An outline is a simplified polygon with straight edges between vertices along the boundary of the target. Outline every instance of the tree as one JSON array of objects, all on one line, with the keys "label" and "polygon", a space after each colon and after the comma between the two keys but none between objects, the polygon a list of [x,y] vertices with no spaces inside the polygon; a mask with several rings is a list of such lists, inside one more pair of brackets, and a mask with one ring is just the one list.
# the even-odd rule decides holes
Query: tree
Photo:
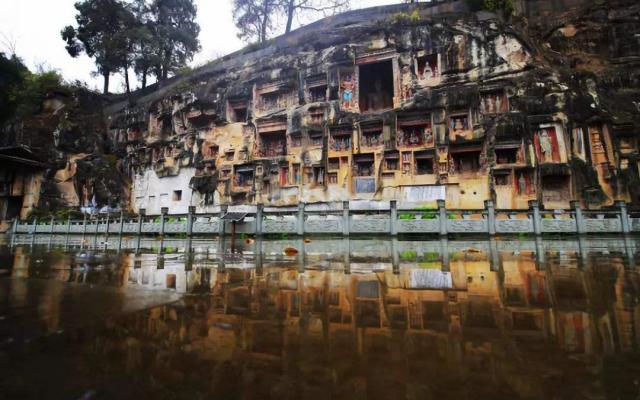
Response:
[{"label": "tree", "polygon": [[[154,39],[150,44],[158,46],[153,59],[155,74],[159,80],[163,80],[190,61],[200,49],[200,44],[198,38],[200,27],[196,21],[197,9],[193,0],[153,0],[149,6],[150,20],[148,26]],[[145,62],[151,59],[145,58]]]},{"label": "tree", "polygon": [[281,5],[281,0],[234,0],[234,22],[240,31],[238,37],[247,42],[255,41],[259,43],[264,43],[268,38],[275,26],[274,20],[277,12]]},{"label": "tree", "polygon": [[145,0],[134,0],[131,6],[136,19],[136,27],[130,34],[134,47],[133,66],[135,72],[140,79],[142,88],[146,88],[147,84],[147,78],[154,66],[161,64],[160,49],[160,43],[155,32],[153,17],[149,6]]},{"label": "tree", "polygon": [[324,16],[348,9],[350,6],[350,0],[281,0],[280,9],[283,10],[286,16],[286,20],[285,35],[291,31],[294,17],[306,14],[321,14]]},{"label": "tree", "polygon": [[351,0],[234,0],[234,22],[240,31],[239,37],[248,42],[255,41],[263,44],[277,27],[276,20],[286,20],[285,29],[285,34],[292,30],[294,18],[320,14],[324,16],[349,8]]},{"label": "tree", "polygon": [[5,57],[4,53],[0,52],[0,127],[13,116],[18,106],[17,96],[20,91],[16,89],[21,87],[29,72],[27,68],[18,57],[14,54],[9,57]]},{"label": "tree", "polygon": [[123,67],[123,58],[128,50],[123,42],[126,38],[125,34],[131,27],[126,25],[131,21],[130,12],[121,0],[85,0],[74,5],[77,11],[76,20],[78,27],[66,26],[61,32],[61,36],[66,42],[66,50],[73,57],[77,57],[84,52],[90,57],[95,59],[98,73],[104,77],[104,94],[108,93],[110,75]]}]

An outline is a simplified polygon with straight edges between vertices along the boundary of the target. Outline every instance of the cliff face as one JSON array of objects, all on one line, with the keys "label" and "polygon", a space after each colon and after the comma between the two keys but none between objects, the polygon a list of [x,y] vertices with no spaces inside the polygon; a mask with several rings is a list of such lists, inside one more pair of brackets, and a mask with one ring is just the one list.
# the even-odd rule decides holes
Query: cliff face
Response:
[{"label": "cliff face", "polygon": [[0,193],[0,219],[10,219],[16,216],[26,218],[31,211],[53,211],[86,205],[93,201],[98,204],[116,206],[128,198],[128,179],[118,171],[116,159],[108,145],[106,125],[102,109],[106,103],[105,99],[82,88],[60,84],[54,88],[47,89],[43,95],[44,99],[39,107],[21,118],[13,118],[4,125],[0,142],[0,167],[3,177]]},{"label": "cliff face", "polygon": [[[584,206],[603,207],[620,198],[640,206],[637,133],[640,126],[640,5],[629,1],[523,1],[516,3],[518,14],[507,21],[485,11],[471,12],[465,2],[390,6],[352,12],[314,23],[260,48],[249,48],[218,60],[194,72],[136,94],[133,99],[104,107],[107,141],[100,146],[110,155],[102,158],[131,178],[130,207],[157,214],[163,206],[174,212],[185,212],[190,204],[203,211],[219,203],[288,205],[300,202],[326,202],[359,199],[428,203],[443,197],[450,208],[482,208],[486,200],[494,200],[498,208],[527,208],[530,200],[539,200],[546,209],[568,207],[571,199],[581,200]],[[95,192],[99,205],[127,196],[128,185],[116,179],[113,169],[104,168],[101,180],[75,188],[78,201],[66,199],[68,205],[86,204]],[[85,154],[75,143],[85,139],[64,133],[64,152]],[[115,195],[117,183],[126,189]]]}]

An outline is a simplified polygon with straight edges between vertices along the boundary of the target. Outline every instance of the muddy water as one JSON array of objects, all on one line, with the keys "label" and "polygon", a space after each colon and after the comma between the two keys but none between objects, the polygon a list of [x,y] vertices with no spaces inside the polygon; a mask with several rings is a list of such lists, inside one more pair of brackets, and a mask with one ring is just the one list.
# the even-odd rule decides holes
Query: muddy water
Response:
[{"label": "muddy water", "polygon": [[0,398],[119,399],[123,398],[310,399],[580,399],[640,399],[640,358],[637,351],[640,334],[640,276],[637,263],[640,243],[637,239],[597,238],[561,240],[432,241],[343,239],[239,240],[232,244],[206,240],[173,240],[42,237],[24,236],[0,247]]}]

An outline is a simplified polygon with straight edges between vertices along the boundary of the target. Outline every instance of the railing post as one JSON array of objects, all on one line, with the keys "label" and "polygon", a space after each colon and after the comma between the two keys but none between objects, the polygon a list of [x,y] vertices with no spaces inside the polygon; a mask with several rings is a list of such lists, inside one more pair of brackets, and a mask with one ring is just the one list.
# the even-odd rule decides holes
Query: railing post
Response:
[{"label": "railing post", "polygon": [[342,220],[343,230],[343,236],[349,236],[350,232],[350,224],[349,205],[349,201],[343,201],[343,216]]},{"label": "railing post", "polygon": [[227,213],[228,207],[228,205],[221,205],[220,207],[219,222],[219,236],[220,238],[224,237],[225,233],[225,221],[223,220],[223,216]]},{"label": "railing post", "polygon": [[396,236],[397,234],[398,212],[397,207],[397,201],[395,200],[391,200],[390,203],[390,233],[392,236]]},{"label": "railing post", "polygon": [[194,206],[190,206],[188,207],[187,226],[187,236],[190,237],[194,234],[193,233],[194,215],[196,211],[196,207]]},{"label": "railing post", "polygon": [[617,207],[618,206],[620,214],[621,221],[622,231],[625,235],[631,232],[631,227],[628,214],[627,205],[625,201],[621,200],[617,201],[616,202]]},{"label": "railing post", "polygon": [[69,213],[67,221],[66,233],[67,237],[70,233],[71,229],[71,216]]},{"label": "railing post", "polygon": [[120,222],[118,232],[120,237],[121,236],[122,236],[124,229],[124,211],[121,210],[120,217]]},{"label": "railing post", "polygon": [[166,216],[168,212],[168,207],[162,207],[161,210],[160,232],[160,236],[164,236],[165,232],[165,228]]},{"label": "railing post", "polygon": [[575,200],[570,202],[570,206],[574,213],[574,217],[576,222],[576,231],[578,235],[582,235],[586,233],[585,223],[579,201]]},{"label": "railing post", "polygon": [[107,213],[107,218],[106,222],[105,235],[107,236],[109,235],[110,223],[110,215],[111,214]]},{"label": "railing post", "polygon": [[487,218],[488,234],[491,236],[495,236],[496,232],[496,225],[495,221],[496,219],[494,203],[492,200],[486,200],[485,203],[485,208],[487,212]]},{"label": "railing post", "polygon": [[446,204],[445,200],[438,200],[437,202],[439,213],[440,236],[447,236],[448,232],[447,225],[447,221]]},{"label": "railing post", "polygon": [[54,232],[54,227],[55,217],[52,215],[50,219],[50,234],[53,234]]},{"label": "railing post", "polygon": [[83,212],[83,225],[82,236],[83,242],[86,235],[86,231],[87,227],[86,225],[87,221],[87,214]]},{"label": "railing post", "polygon": [[256,222],[255,235],[257,236],[261,236],[262,234],[263,214],[264,209],[264,205],[262,203],[258,204],[257,203],[256,216]]},{"label": "railing post", "polygon": [[145,209],[139,209],[138,218],[137,236],[141,236],[142,232],[142,229],[143,221],[146,211]]},{"label": "railing post", "polygon": [[541,219],[539,206],[538,201],[534,200],[530,200],[529,203],[530,210],[532,211],[533,218],[533,222],[534,234],[538,236],[539,234],[540,236],[542,232],[541,225]]},{"label": "railing post", "polygon": [[305,235],[304,234],[305,207],[305,203],[300,202],[298,205],[297,227],[297,234],[301,236]]},{"label": "railing post", "polygon": [[12,230],[12,235],[18,234],[17,233],[19,221],[19,217],[15,217],[13,221]]},{"label": "railing post", "polygon": [[32,234],[38,233],[37,232],[37,217],[34,217],[34,219],[32,225]]}]

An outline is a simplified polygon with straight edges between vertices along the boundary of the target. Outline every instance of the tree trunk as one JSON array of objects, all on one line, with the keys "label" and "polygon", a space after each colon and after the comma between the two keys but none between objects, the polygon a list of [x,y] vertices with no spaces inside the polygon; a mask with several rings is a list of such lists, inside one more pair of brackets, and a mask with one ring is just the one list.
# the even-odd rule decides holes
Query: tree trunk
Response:
[{"label": "tree trunk", "polygon": [[261,30],[260,35],[260,43],[262,43],[266,42],[267,31],[267,27],[268,23],[270,10],[269,11],[269,6],[268,1],[270,0],[264,0],[263,5],[263,14]]},{"label": "tree trunk", "polygon": [[295,8],[294,1],[296,0],[288,0],[287,5],[287,20],[285,34],[288,34],[291,30],[292,26],[292,22],[294,14]]},{"label": "tree trunk", "polygon": [[126,90],[127,94],[129,94],[131,93],[130,89],[130,86],[128,66],[125,66],[124,69],[124,79],[125,77]]},{"label": "tree trunk", "polygon": [[109,88],[110,72],[107,70],[103,72],[104,82],[103,92],[104,94],[108,94],[109,92]]},{"label": "tree trunk", "polygon": [[142,71],[142,75],[141,79],[142,89],[146,88],[147,82],[147,70],[145,67]]}]

